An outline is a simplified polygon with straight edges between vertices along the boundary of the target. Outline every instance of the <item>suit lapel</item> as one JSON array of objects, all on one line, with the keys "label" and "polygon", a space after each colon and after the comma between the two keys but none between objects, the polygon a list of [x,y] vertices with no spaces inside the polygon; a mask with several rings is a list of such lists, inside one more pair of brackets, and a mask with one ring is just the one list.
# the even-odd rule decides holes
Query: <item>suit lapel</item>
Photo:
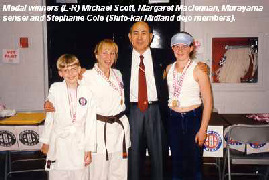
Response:
[{"label": "suit lapel", "polygon": [[160,80],[160,75],[161,71],[158,63],[158,59],[156,55],[153,50],[151,50],[153,65],[153,69],[155,82],[156,88],[158,98],[159,100],[160,91],[159,86],[160,88],[159,84],[161,79]]}]

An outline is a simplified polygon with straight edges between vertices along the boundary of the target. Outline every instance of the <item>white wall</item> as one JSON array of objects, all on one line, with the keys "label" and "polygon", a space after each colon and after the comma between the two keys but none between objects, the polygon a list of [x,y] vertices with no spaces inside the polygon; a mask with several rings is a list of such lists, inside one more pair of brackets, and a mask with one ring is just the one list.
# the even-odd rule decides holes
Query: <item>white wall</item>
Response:
[{"label": "white wall", "polygon": [[[3,4],[18,5],[41,5],[43,4],[42,0],[36,0],[32,1],[24,0],[1,0],[0,5],[1,9],[0,14],[1,21],[0,22],[0,83],[0,101],[6,104],[7,108],[11,109],[15,109],[18,111],[33,111],[42,110],[47,84],[47,78],[45,70],[46,66],[45,54],[44,37],[45,34],[43,29],[44,23],[40,22],[3,22],[3,15],[29,15],[29,12],[3,12],[2,10]],[[2,49],[19,49],[20,62],[17,64],[7,64],[2,62]],[[29,48],[19,48],[19,37],[29,37]]]},{"label": "white wall", "polygon": [[259,67],[258,83],[254,84],[240,84],[218,83],[213,83],[214,105],[216,110],[220,113],[228,114],[229,113],[269,113],[269,38],[269,0],[185,0],[185,5],[206,5],[211,6],[215,5],[220,7],[225,4],[245,6],[251,5],[252,6],[256,5],[263,6],[263,12],[223,12],[219,13],[213,12],[186,12],[186,15],[192,16],[197,15],[228,15],[235,14],[236,22],[188,22],[184,23],[184,30],[192,34],[197,39],[201,40],[204,49],[202,53],[198,55],[198,59],[207,62],[210,66],[212,62],[211,41],[212,37],[254,37],[259,37],[259,50],[258,59]]}]

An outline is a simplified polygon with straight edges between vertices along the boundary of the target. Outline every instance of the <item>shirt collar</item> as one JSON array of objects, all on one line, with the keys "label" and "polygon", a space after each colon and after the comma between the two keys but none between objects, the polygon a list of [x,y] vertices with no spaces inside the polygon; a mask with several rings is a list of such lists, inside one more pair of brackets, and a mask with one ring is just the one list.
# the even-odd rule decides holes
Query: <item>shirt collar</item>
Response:
[{"label": "shirt collar", "polygon": [[[82,81],[80,80],[78,80],[78,86],[81,85]],[[65,80],[63,80],[63,81],[67,88],[67,84]]]},{"label": "shirt collar", "polygon": [[[148,49],[142,54],[144,56],[144,60],[148,61],[146,60],[149,59],[151,56],[151,52],[150,48],[146,48]],[[134,49],[133,48],[132,55],[132,59],[136,59],[139,60],[138,63],[140,62],[139,58],[140,54],[139,52]]]},{"label": "shirt collar", "polygon": [[[133,49],[132,54],[136,56],[140,56],[140,54],[137,50]],[[144,56],[148,55],[150,52],[150,48],[148,47],[146,51],[142,54]]]}]

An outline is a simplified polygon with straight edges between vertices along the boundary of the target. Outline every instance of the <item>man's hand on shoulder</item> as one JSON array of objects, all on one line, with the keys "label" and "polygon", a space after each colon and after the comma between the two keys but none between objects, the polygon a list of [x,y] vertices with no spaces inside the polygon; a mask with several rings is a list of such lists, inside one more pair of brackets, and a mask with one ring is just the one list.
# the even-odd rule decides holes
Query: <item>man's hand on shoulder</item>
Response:
[{"label": "man's hand on shoulder", "polygon": [[173,64],[171,64],[167,66],[163,74],[163,79],[165,79],[166,78],[169,71],[172,65]]},{"label": "man's hand on shoulder", "polygon": [[55,112],[55,109],[53,105],[50,101],[46,101],[44,104],[44,108],[45,112]]},{"label": "man's hand on shoulder", "polygon": [[198,62],[197,65],[198,68],[203,72],[207,74],[209,74],[209,68],[207,64],[202,62]]}]

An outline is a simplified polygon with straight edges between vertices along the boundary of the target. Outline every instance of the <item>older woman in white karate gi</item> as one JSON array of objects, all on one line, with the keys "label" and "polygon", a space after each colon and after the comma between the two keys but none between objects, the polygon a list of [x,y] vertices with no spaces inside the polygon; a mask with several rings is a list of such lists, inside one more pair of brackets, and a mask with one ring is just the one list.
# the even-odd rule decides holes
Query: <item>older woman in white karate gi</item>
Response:
[{"label": "older woman in white karate gi", "polygon": [[130,136],[129,123],[127,118],[124,114],[125,107],[124,100],[124,92],[121,73],[118,70],[111,68],[117,59],[118,47],[116,43],[109,39],[105,39],[97,44],[94,52],[97,62],[91,70],[87,70],[83,75],[83,82],[90,86],[96,103],[97,121],[97,152],[92,154],[92,162],[89,167],[90,176],[90,180],[127,180],[127,153],[130,146]]}]

